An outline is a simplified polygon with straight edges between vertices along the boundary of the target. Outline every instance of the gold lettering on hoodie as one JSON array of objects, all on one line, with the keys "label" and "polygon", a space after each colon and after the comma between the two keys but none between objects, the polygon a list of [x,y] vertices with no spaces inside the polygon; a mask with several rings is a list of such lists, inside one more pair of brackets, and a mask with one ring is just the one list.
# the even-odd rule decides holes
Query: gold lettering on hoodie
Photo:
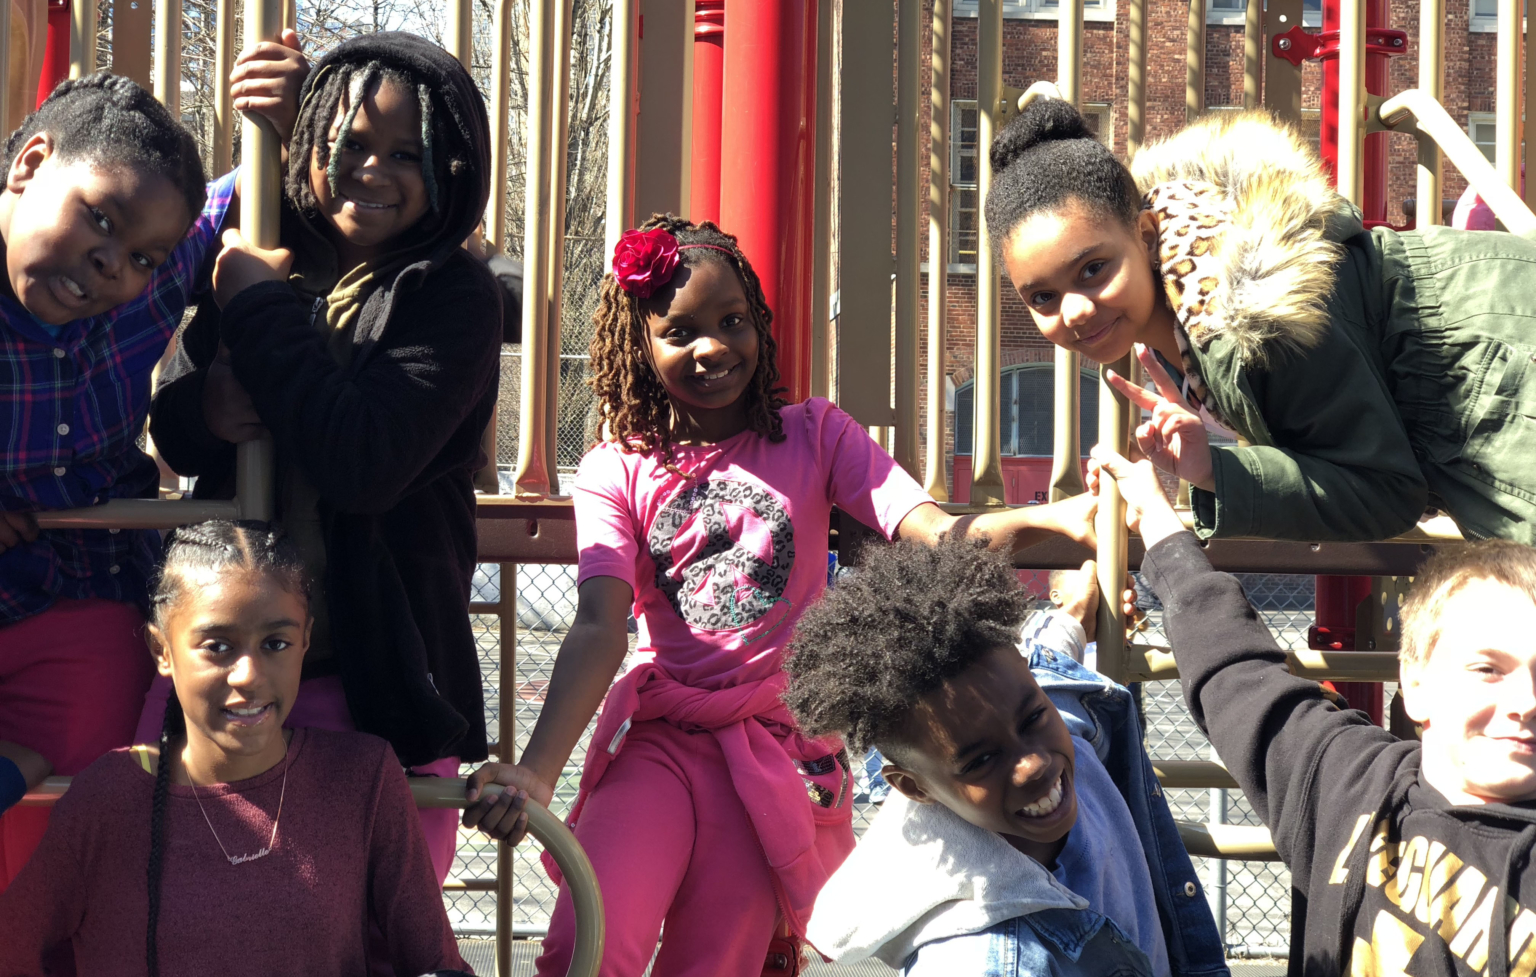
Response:
[{"label": "gold lettering on hoodie", "polygon": [[[1438,935],[1452,955],[1476,973],[1487,969],[1493,927],[1508,925],[1510,977],[1536,977],[1536,913],[1526,910],[1476,867],[1469,865],[1442,843],[1418,834],[1393,845],[1387,841],[1388,824],[1383,819],[1372,829],[1366,856],[1366,885],[1378,889],[1400,916],[1391,909],[1379,909],[1371,923],[1370,938],[1357,937],[1351,949],[1348,977],[1402,977],[1409,960],[1432,931]],[[1340,886],[1350,877],[1346,864],[1359,843],[1370,817],[1360,817],[1333,865],[1328,883]]]}]

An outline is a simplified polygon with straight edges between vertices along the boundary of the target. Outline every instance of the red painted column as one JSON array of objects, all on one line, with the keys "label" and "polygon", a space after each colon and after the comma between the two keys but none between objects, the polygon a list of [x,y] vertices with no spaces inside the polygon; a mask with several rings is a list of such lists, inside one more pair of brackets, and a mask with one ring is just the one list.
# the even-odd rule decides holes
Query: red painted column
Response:
[{"label": "red painted column", "polygon": [[[1386,222],[1387,171],[1387,133],[1373,133],[1365,136],[1363,148],[1363,190],[1361,208],[1367,225]],[[1337,174],[1339,85],[1337,59],[1336,55],[1322,57],[1322,73],[1320,151],[1327,172],[1332,176]],[[1369,94],[1383,95],[1387,94],[1389,54],[1372,51],[1368,48],[1365,64],[1365,87]],[[1367,36],[1371,29],[1390,27],[1389,0],[1366,0],[1365,9]],[[1322,0],[1323,31],[1338,34],[1340,23],[1339,0]]]},{"label": "red painted column", "polygon": [[[1371,596],[1371,578],[1360,576],[1320,576],[1316,577],[1315,617],[1316,626],[1308,643],[1316,650],[1368,650],[1360,647],[1356,635],[1357,609],[1360,603]],[[1383,689],[1381,684],[1362,682],[1336,682],[1332,685],[1355,708],[1367,712],[1378,726],[1383,723]]]},{"label": "red painted column", "polygon": [[724,55],[725,0],[695,0],[695,16],[693,58],[692,150],[690,166],[690,219],[696,222],[707,220],[718,222],[720,217],[721,141]]},{"label": "red painted column", "polygon": [[720,179],[720,223],[726,231],[735,234],[762,282],[765,297],[774,314],[773,333],[777,342],[780,378],[791,402],[806,399],[810,386],[810,336],[813,245],[811,211],[813,201],[816,52],[816,0],[728,0],[729,28],[725,43]]},{"label": "red painted column", "polygon": [[47,38],[37,94],[37,106],[41,104],[57,85],[61,81],[68,77],[70,64],[71,12],[68,0],[48,0]]}]

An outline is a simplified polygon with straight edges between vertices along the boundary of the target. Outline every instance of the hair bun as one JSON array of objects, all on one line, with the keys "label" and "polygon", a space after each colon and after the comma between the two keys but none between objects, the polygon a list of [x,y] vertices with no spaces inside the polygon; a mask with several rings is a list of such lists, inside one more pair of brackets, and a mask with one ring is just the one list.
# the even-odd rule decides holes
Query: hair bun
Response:
[{"label": "hair bun", "polygon": [[1009,122],[994,139],[989,151],[993,174],[999,174],[1034,147],[1048,142],[1081,139],[1097,140],[1078,110],[1066,101],[1054,98],[1037,98],[1021,113]]}]

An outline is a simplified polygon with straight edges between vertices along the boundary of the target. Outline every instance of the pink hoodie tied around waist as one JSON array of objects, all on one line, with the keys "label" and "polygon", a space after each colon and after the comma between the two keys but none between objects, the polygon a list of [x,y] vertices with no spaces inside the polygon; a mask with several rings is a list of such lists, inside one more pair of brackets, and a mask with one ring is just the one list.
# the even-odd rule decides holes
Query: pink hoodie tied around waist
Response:
[{"label": "pink hoodie tied around waist", "polygon": [[[677,682],[652,660],[634,667],[609,690],[586,757],[578,795],[567,822],[574,829],[585,802],[618,752],[631,723],[662,719],[680,728],[708,730],[720,745],[736,792],[744,804],[771,869],[781,909],[794,932],[802,937],[819,889],[853,849],[852,830],[817,830],[852,822],[853,777],[843,763],[834,763],[830,773],[801,775],[794,761],[815,761],[840,752],[843,744],[835,737],[813,739],[800,733],[780,698],[788,677],[780,670],[764,680],[711,691]],[[809,798],[807,780],[827,789],[835,802],[824,809]],[[541,860],[553,881],[560,884],[562,875],[547,852]]]}]

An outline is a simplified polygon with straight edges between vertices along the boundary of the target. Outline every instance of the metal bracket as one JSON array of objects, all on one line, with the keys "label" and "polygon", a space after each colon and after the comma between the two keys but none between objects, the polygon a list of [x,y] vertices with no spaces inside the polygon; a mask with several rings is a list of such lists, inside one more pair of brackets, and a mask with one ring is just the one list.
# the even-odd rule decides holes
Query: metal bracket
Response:
[{"label": "metal bracket", "polygon": [[1020,113],[1019,103],[1026,90],[1003,85],[1000,95],[997,114],[997,126],[999,130],[1009,121]]},{"label": "metal bracket", "polygon": [[1395,125],[1389,125],[1381,118],[1380,109],[1389,96],[1377,95],[1367,93],[1365,104],[1366,114],[1364,131],[1367,135],[1378,132],[1395,132],[1417,134],[1417,127],[1412,116],[1408,116],[1401,122]]},{"label": "metal bracket", "polygon": [[[1306,60],[1329,60],[1338,58],[1339,31],[1308,32],[1298,25],[1283,33],[1275,36],[1272,41],[1272,50],[1275,57],[1283,59],[1298,67]],[[1406,31],[1382,28],[1366,28],[1366,53],[1393,57],[1405,53],[1407,42]]]}]

